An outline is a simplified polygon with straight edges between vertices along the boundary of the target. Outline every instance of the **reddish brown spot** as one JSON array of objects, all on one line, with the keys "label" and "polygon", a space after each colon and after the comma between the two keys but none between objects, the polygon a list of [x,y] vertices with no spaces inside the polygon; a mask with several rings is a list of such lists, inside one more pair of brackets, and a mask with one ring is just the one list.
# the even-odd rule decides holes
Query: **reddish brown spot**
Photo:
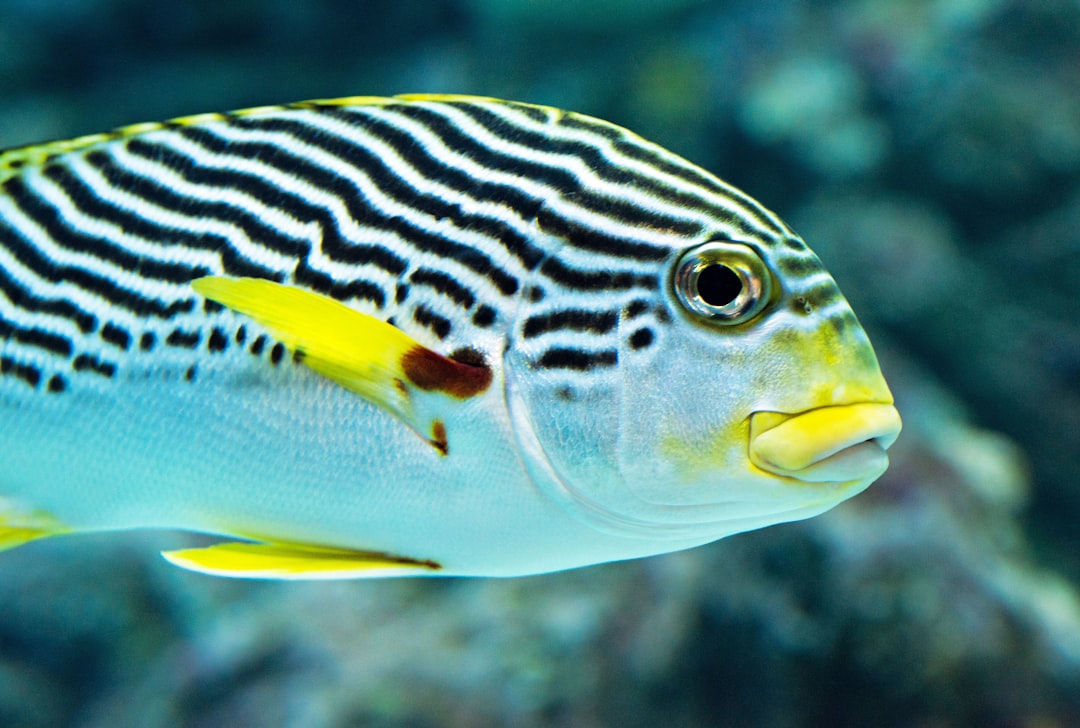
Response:
[{"label": "reddish brown spot", "polygon": [[441,355],[417,345],[405,353],[402,358],[401,363],[404,372],[409,381],[417,387],[426,391],[440,391],[459,399],[464,399],[475,396],[485,391],[492,381],[492,370],[485,364],[474,364],[461,362]]},{"label": "reddish brown spot", "polygon": [[433,446],[438,450],[441,455],[446,456],[448,453],[448,443],[446,429],[444,423],[440,420],[434,420],[432,427],[432,436],[430,441]]}]

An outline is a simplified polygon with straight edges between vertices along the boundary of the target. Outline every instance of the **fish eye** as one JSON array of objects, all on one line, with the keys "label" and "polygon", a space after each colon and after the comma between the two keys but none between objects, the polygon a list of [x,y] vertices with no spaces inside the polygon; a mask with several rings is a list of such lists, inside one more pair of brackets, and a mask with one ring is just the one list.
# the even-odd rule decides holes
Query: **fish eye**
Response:
[{"label": "fish eye", "polygon": [[675,268],[674,289],[679,302],[692,313],[719,325],[733,325],[745,322],[760,313],[769,300],[771,276],[766,265],[754,250],[748,246],[732,242],[714,241],[689,250],[681,256]]}]

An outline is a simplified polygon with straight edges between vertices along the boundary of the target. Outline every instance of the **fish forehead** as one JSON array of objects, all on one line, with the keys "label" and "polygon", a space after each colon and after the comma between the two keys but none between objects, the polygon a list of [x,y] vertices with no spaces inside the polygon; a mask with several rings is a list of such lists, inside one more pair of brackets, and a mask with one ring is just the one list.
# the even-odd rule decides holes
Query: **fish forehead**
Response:
[{"label": "fish forehead", "polygon": [[482,98],[441,96],[394,99],[352,98],[189,117],[3,153],[0,162],[0,371],[37,391],[61,394],[77,381],[107,382],[130,370],[164,366],[193,381],[208,355],[242,352],[246,360],[277,365],[284,352],[255,330],[193,295],[189,281],[207,274],[254,276],[310,288],[391,322],[423,343],[448,351],[471,346],[493,354],[508,336],[526,345],[532,365],[577,376],[612,369],[623,351],[655,351],[659,330],[672,318],[665,310],[668,268],[679,250],[710,239],[735,239],[757,246],[790,287],[804,282],[810,299],[835,298],[831,281],[809,251],[773,213],[705,171],[613,124],[552,108]]}]

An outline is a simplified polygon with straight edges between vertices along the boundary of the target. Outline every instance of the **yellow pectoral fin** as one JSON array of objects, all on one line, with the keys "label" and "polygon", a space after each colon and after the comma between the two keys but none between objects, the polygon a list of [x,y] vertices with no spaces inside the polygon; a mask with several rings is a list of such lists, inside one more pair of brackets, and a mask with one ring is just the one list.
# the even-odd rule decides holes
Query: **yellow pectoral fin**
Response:
[{"label": "yellow pectoral fin", "polygon": [[293,580],[316,580],[431,575],[441,568],[438,563],[399,557],[377,552],[354,551],[293,544],[228,542],[209,547],[161,552],[162,556],[175,565],[195,572],[237,578],[255,578]]},{"label": "yellow pectoral fin", "polygon": [[292,351],[299,352],[308,366],[366,398],[404,417],[408,410],[405,394],[393,383],[402,376],[400,360],[416,343],[394,327],[350,308],[330,298],[296,288],[261,279],[243,278],[205,277],[192,282],[193,289],[202,296],[250,317],[265,327]]},{"label": "yellow pectoral fin", "polygon": [[192,282],[193,289],[202,296],[250,317],[265,327],[291,350],[297,353],[308,367],[396,415],[441,449],[446,447],[433,434],[437,423],[416,421],[412,405],[412,393],[416,390],[441,392],[461,400],[482,393],[491,384],[492,374],[488,366],[457,361],[426,348],[393,326],[320,294],[266,280],[249,278],[203,277]]}]

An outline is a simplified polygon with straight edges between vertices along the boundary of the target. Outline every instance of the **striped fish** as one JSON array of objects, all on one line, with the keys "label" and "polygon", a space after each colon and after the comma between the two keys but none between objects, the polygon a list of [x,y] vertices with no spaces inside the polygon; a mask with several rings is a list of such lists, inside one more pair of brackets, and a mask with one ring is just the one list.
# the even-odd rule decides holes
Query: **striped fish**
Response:
[{"label": "striped fish", "polygon": [[0,153],[0,547],[63,533],[140,528],[181,529],[225,536],[223,543],[165,553],[176,565],[208,573],[245,577],[324,578],[402,575],[520,575],[650,555],[696,546],[736,532],[815,515],[862,490],[883,472],[900,423],[871,345],[833,280],[801,239],[765,207],[705,171],[618,126],[553,108],[474,97],[431,95],[327,100],[187,117]]}]

